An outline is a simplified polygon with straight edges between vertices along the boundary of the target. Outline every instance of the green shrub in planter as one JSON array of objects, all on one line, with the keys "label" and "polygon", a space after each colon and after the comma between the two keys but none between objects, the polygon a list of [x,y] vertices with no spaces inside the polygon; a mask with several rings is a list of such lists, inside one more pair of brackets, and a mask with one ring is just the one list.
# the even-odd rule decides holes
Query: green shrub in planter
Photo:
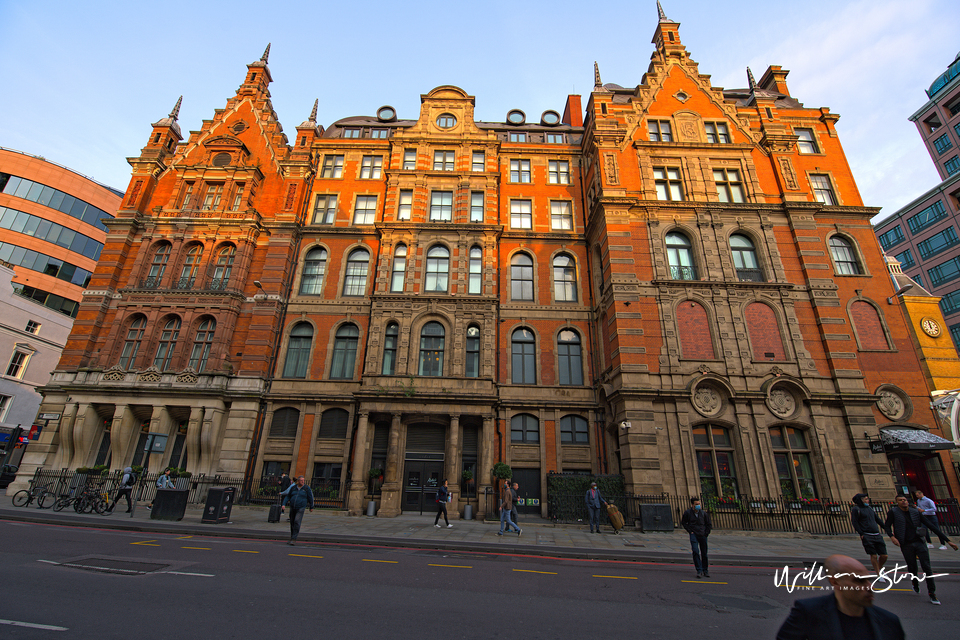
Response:
[{"label": "green shrub in planter", "polygon": [[510,479],[512,476],[512,470],[510,466],[502,462],[498,462],[493,466],[492,471],[492,475],[496,478],[500,480]]}]

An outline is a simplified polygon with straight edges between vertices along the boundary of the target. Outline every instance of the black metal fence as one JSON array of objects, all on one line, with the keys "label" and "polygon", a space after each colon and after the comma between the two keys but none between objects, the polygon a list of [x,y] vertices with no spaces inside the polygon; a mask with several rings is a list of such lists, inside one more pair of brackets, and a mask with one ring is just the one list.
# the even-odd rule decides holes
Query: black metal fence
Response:
[{"label": "black metal fence", "polygon": [[[824,501],[806,501],[787,498],[762,498],[742,496],[738,498],[715,499],[705,498],[704,505],[710,513],[714,529],[736,531],[802,532],[826,535],[854,534],[850,514],[852,503]],[[682,514],[690,505],[690,497],[663,494],[605,496],[608,502],[616,505],[623,515],[628,526],[640,520],[641,504],[666,504],[670,506],[675,528],[679,528]],[[589,518],[583,495],[567,495],[551,495],[548,500],[548,517],[557,523],[586,523]],[[960,535],[960,506],[956,499],[936,501],[940,528],[946,535]],[[873,502],[872,506],[883,521],[894,502]]]},{"label": "black metal fence", "polygon": [[[187,504],[205,504],[209,489],[215,487],[235,487],[238,491],[235,504],[262,505],[267,506],[279,502],[279,478],[274,476],[253,480],[248,490],[243,492],[244,480],[242,476],[235,477],[216,475],[202,475],[174,478],[173,483],[176,488],[188,490]],[[122,478],[122,472],[118,471],[100,475],[81,473],[65,469],[57,471],[38,468],[33,479],[34,486],[45,486],[57,495],[70,495],[87,485],[114,496]],[[315,501],[315,508],[344,509],[344,503],[339,480],[329,481],[316,481],[311,483]],[[151,473],[139,478],[133,494],[138,501],[152,501],[156,493],[156,482],[161,473]]]}]

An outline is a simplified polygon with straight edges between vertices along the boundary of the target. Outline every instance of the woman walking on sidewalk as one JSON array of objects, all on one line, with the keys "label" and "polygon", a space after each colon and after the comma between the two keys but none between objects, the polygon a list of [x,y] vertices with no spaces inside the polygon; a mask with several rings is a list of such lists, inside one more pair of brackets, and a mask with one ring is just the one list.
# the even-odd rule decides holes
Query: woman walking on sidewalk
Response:
[{"label": "woman walking on sidewalk", "polygon": [[452,528],[452,526],[449,522],[447,512],[447,504],[449,493],[448,482],[445,478],[442,485],[437,491],[436,498],[438,509],[435,521],[435,527],[440,528],[439,521],[440,516],[443,515],[447,528]]}]

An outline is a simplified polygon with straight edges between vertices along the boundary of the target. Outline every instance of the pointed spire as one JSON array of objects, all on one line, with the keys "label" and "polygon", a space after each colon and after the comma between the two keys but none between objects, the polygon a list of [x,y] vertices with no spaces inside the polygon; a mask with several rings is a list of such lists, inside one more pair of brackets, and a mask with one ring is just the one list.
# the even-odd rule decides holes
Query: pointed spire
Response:
[{"label": "pointed spire", "polygon": [[318,108],[318,99],[316,99],[312,111],[308,120],[315,123],[316,121],[317,114]]},{"label": "pointed spire", "polygon": [[260,60],[265,64],[268,62],[268,58],[271,46],[271,42],[270,44],[269,42]]},{"label": "pointed spire", "polygon": [[752,91],[756,90],[757,86],[754,76],[750,68],[747,66],[748,85],[750,90]]},{"label": "pointed spire", "polygon": [[598,64],[595,60],[594,65],[595,84],[594,89],[595,91],[599,91],[603,90],[603,87],[601,79]]},{"label": "pointed spire", "polygon": [[174,107],[170,113],[168,117],[174,120],[177,120],[181,106],[183,96],[181,95],[178,99]]},{"label": "pointed spire", "polygon": [[669,18],[666,16],[664,11],[659,0],[657,0],[658,17],[659,21],[669,21]]}]

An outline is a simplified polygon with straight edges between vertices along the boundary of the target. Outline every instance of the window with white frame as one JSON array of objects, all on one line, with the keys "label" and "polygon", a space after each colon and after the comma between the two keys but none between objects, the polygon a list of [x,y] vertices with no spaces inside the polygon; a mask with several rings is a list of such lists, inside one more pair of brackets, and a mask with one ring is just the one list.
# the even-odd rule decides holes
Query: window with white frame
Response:
[{"label": "window with white frame", "polygon": [[223,183],[216,183],[214,184],[208,184],[204,198],[202,208],[204,210],[214,210],[219,207],[223,191]]},{"label": "window with white frame", "polygon": [[572,203],[568,201],[551,201],[551,225],[553,230],[563,230],[568,231],[573,230],[573,220]]},{"label": "window with white frame", "polygon": [[325,274],[327,258],[328,255],[327,250],[321,247],[315,247],[308,252],[305,257],[301,280],[300,291],[300,295],[321,295]]},{"label": "window with white frame", "polygon": [[417,153],[416,149],[405,149],[403,157],[402,168],[404,170],[416,170]]},{"label": "window with white frame", "polygon": [[705,129],[708,143],[727,144],[731,141],[726,123],[705,123]]},{"label": "window with white frame", "polygon": [[410,220],[411,218],[412,208],[413,190],[400,190],[399,197],[397,215],[397,220]]},{"label": "window with white frame", "polygon": [[356,203],[354,215],[354,224],[374,224],[375,220],[377,203],[377,196],[373,195],[358,195],[356,199]]},{"label": "window with white frame", "polygon": [[474,246],[470,249],[469,258],[469,271],[468,294],[475,295],[481,294],[482,290],[482,249],[478,246]]},{"label": "window with white frame", "polygon": [[720,202],[729,203],[741,203],[745,201],[743,184],[742,184],[739,171],[732,169],[714,169],[713,172],[718,198]]},{"label": "window with white frame", "polygon": [[525,132],[510,132],[508,138],[509,142],[518,143],[523,143],[527,141],[526,134]]},{"label": "window with white frame", "polygon": [[382,156],[363,156],[361,164],[359,179],[378,179],[381,177],[382,167]]},{"label": "window with white frame", "polygon": [[513,200],[511,203],[511,228],[520,229],[532,229],[532,202],[529,200]]},{"label": "window with white frame", "polygon": [[534,264],[532,258],[526,253],[521,252],[514,255],[511,260],[511,299],[519,301],[534,301]]},{"label": "window with white frame", "polygon": [[680,168],[663,167],[653,168],[655,187],[658,200],[675,201],[680,201],[684,200],[683,193]]},{"label": "window with white frame", "polygon": [[434,152],[434,156],[433,171],[445,171],[449,172],[454,171],[455,165],[455,152],[453,151],[440,150]]},{"label": "window with white frame", "polygon": [[477,223],[484,223],[484,204],[485,196],[484,192],[471,192],[470,222]]},{"label": "window with white frame", "polygon": [[426,260],[426,275],[424,288],[426,292],[447,293],[448,291],[449,270],[450,252],[445,246],[437,245],[430,248],[427,253]]},{"label": "window with white frame", "polygon": [[6,414],[8,410],[12,403],[12,396],[0,395],[0,421],[6,420]]},{"label": "window with white frame", "polygon": [[231,210],[235,211],[239,210],[243,202],[245,187],[245,183],[237,183],[234,187],[234,194],[233,201],[231,205]]},{"label": "window with white frame", "polygon": [[570,182],[569,161],[550,160],[548,164],[548,184],[569,184]]},{"label": "window with white frame", "polygon": [[546,144],[564,144],[564,138],[563,134],[557,133],[547,133],[545,137]]},{"label": "window with white frame", "polygon": [[367,274],[370,256],[369,252],[365,249],[356,249],[348,256],[344,281],[343,296],[363,296],[366,290]]},{"label": "window with white frame", "polygon": [[486,170],[485,163],[485,151],[474,151],[472,155],[472,163],[471,170],[474,172],[483,172]]},{"label": "window with white frame", "polygon": [[18,379],[22,379],[26,369],[31,354],[25,350],[18,348],[13,351],[10,361],[6,370],[6,376]]},{"label": "window with white frame", "polygon": [[453,192],[447,191],[435,191],[431,193],[430,214],[430,221],[441,221],[448,222],[452,220],[453,198]]},{"label": "window with white frame", "polygon": [[577,296],[576,275],[576,264],[574,260],[570,255],[564,254],[559,254],[553,259],[554,293],[555,301],[560,302],[576,302],[578,298]]},{"label": "window with white frame", "polygon": [[667,120],[649,120],[648,122],[649,140],[655,142],[672,142],[672,131],[670,122]]},{"label": "window with white frame", "polygon": [[403,244],[398,244],[394,251],[394,256],[392,268],[391,283],[390,292],[402,292],[404,289],[404,285],[406,265],[407,247]]},{"label": "window with white frame", "polygon": [[853,246],[848,240],[839,236],[835,235],[829,239],[829,246],[836,270],[838,274],[847,275],[858,275],[862,274]]},{"label": "window with white frame", "polygon": [[511,182],[520,183],[531,183],[531,165],[530,160],[515,159],[510,161],[510,178]]},{"label": "window with white frame", "polygon": [[371,130],[371,138],[378,139],[385,139],[389,137],[390,130],[385,128],[383,129],[375,128]]},{"label": "window with white frame", "polygon": [[819,153],[814,134],[812,129],[795,129],[794,132],[798,137],[797,146],[799,154],[814,154]]},{"label": "window with white frame", "polygon": [[344,155],[325,155],[321,171],[321,178],[341,178],[343,169],[344,159]]},{"label": "window with white frame", "polygon": [[343,130],[343,138],[360,138],[362,133],[362,128],[354,127],[348,127]]},{"label": "window with white frame", "polygon": [[33,320],[28,320],[26,325],[25,332],[33,334],[38,334],[41,324]]},{"label": "window with white frame", "polygon": [[314,224],[331,225],[335,223],[337,204],[337,194],[317,194],[315,202],[313,221]]},{"label": "window with white frame", "polygon": [[836,205],[837,201],[828,176],[815,174],[810,176],[810,185],[813,190],[815,199],[819,202],[828,205]]}]

